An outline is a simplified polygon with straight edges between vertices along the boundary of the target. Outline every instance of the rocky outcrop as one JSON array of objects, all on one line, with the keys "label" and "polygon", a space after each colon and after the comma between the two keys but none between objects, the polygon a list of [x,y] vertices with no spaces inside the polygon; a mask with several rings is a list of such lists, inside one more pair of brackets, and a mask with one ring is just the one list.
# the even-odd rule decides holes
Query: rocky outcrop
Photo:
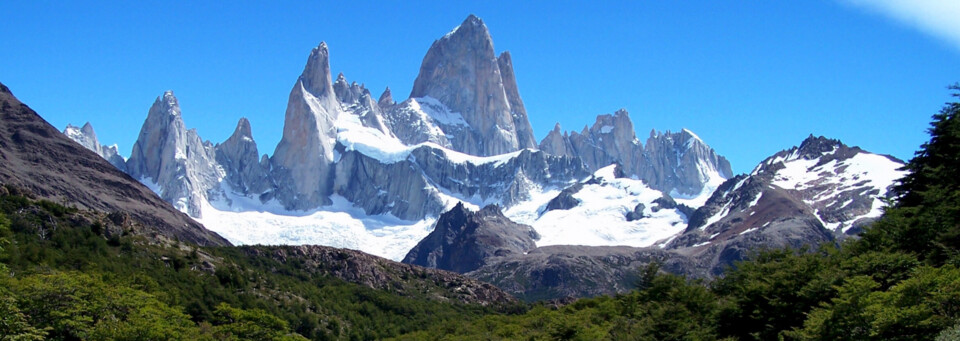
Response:
[{"label": "rocky outcrop", "polygon": [[559,124],[541,141],[539,148],[547,153],[579,158],[590,169],[594,171],[613,163],[621,163],[627,176],[635,176],[644,181],[652,188],[668,193],[672,192],[689,197],[705,196],[709,194],[718,183],[732,176],[730,163],[691,132],[685,129],[678,133],[652,133],[645,146],[636,138],[633,125],[626,110],[621,109],[613,114],[599,115],[592,127],[586,127],[580,132],[562,132]]},{"label": "rocky outcrop", "polygon": [[333,86],[336,97],[341,106],[343,112],[356,116],[363,126],[374,129],[388,136],[393,135],[384,121],[383,114],[379,103],[374,101],[369,90],[355,82],[348,84],[343,74],[341,72]]},{"label": "rocky outcrop", "polygon": [[700,195],[706,186],[712,181],[722,181],[733,176],[730,163],[722,156],[718,154],[691,131],[684,129],[676,133],[667,132],[662,134],[652,133],[644,147],[644,158],[646,162],[642,163],[636,171],[638,176],[646,181],[654,188],[662,189],[668,193],[673,192],[688,196]]},{"label": "rocky outcrop", "polygon": [[[462,118],[464,123],[460,129],[453,125],[439,127],[451,137],[452,149],[473,155],[486,156],[506,153],[533,146],[533,137],[518,93],[509,54],[499,60],[494,52],[493,43],[484,22],[471,14],[463,23],[448,34],[434,42],[424,58],[410,95],[411,98],[434,98]],[[508,79],[504,78],[501,65],[509,69]],[[463,131],[451,132],[448,128],[456,128]],[[518,129],[517,122],[522,124]]]},{"label": "rocky outcrop", "polygon": [[566,210],[577,206],[582,202],[573,196],[583,188],[583,183],[578,183],[564,189],[555,197],[548,202],[543,213],[554,210]]},{"label": "rocky outcrop", "polygon": [[248,255],[257,258],[265,257],[283,263],[297,261],[305,271],[320,276],[331,276],[352,283],[363,285],[374,289],[388,291],[401,296],[427,297],[432,299],[495,307],[515,303],[516,299],[493,285],[477,281],[455,273],[395,262],[358,251],[311,245],[306,246],[247,246],[239,248]]},{"label": "rocky outcrop", "polygon": [[511,111],[519,148],[530,148],[534,149],[538,147],[534,135],[533,130],[528,117],[522,100],[519,94],[519,90],[514,73],[512,62],[512,58],[509,51],[503,51],[497,59],[498,64],[501,74],[503,85]]},{"label": "rocky outcrop", "polygon": [[493,258],[521,255],[535,248],[535,239],[540,238],[530,226],[514,223],[504,216],[498,207],[493,205],[485,207],[478,212],[472,212],[465,208],[462,203],[458,203],[454,208],[440,216],[433,231],[416,245],[404,258],[403,263],[411,264],[463,273],[472,271],[486,264]]},{"label": "rocky outcrop", "polygon": [[277,185],[276,198],[289,209],[303,210],[330,203],[329,195],[332,194],[332,184],[336,122],[341,110],[334,91],[329,68],[329,52],[325,43],[321,43],[318,47],[313,49],[304,70],[291,91],[286,112],[282,137],[271,159],[272,175]]},{"label": "rocky outcrop", "polygon": [[532,301],[556,299],[571,297],[589,297],[601,295],[613,295],[633,290],[640,273],[648,264],[655,262],[660,263],[662,271],[693,277],[702,277],[701,273],[696,265],[684,256],[657,248],[637,248],[618,246],[599,247],[575,246],[547,246],[532,250],[528,253],[493,262],[466,274],[469,276],[485,282],[491,283],[525,301]]},{"label": "rocky outcrop", "polygon": [[234,191],[245,195],[252,194],[260,194],[273,189],[272,180],[269,176],[269,160],[265,155],[260,158],[256,143],[253,138],[250,123],[246,118],[241,118],[233,134],[224,142],[215,146],[216,161],[225,171],[225,180]]},{"label": "rocky outcrop", "polygon": [[488,158],[476,158],[466,161],[451,159],[446,150],[428,145],[423,145],[412,150],[406,159],[395,162],[384,162],[359,152],[343,150],[341,158],[337,164],[334,191],[371,215],[389,213],[404,220],[418,220],[428,216],[438,216],[446,205],[442,192],[464,198],[475,198],[485,202],[499,202],[505,205],[511,205],[528,198],[531,185],[564,187],[589,175],[580,162],[575,159],[548,155],[539,151],[523,150],[514,154]]},{"label": "rocky outcrop", "polygon": [[129,219],[142,226],[141,234],[151,240],[161,239],[182,241],[199,245],[230,245],[227,241],[216,234],[205,229],[188,216],[178,211],[156,195],[149,189],[115,167],[92,151],[77,144],[46,122],[30,108],[15,98],[6,86],[0,83],[0,160],[0,183],[21,188],[41,198],[57,202],[66,202],[75,207],[103,212],[116,219],[117,224],[128,226],[124,221]]},{"label": "rocky outcrop", "polygon": [[223,170],[216,165],[214,148],[211,143],[202,141],[194,129],[187,130],[183,122],[178,102],[172,91],[167,91],[154,102],[142,127],[127,163],[127,170],[131,176],[144,182],[152,183],[158,185],[160,197],[173,204],[176,208],[194,217],[201,217],[200,204],[206,200],[206,192],[211,189],[218,188],[219,181],[223,176]]},{"label": "rocky outcrop", "polygon": [[687,230],[666,246],[710,265],[710,275],[719,275],[724,268],[745,257],[749,251],[761,247],[765,248],[814,246],[847,236],[882,214],[883,200],[891,186],[906,173],[900,170],[903,162],[889,157],[870,153],[855,147],[848,147],[839,141],[811,135],[798,146],[779,152],[760,163],[752,173],[733,178],[722,184],[706,203],[691,215]]},{"label": "rocky outcrop", "polygon": [[378,101],[378,105],[382,111],[387,111],[393,107],[396,103],[393,98],[390,88],[386,86],[386,88],[379,98]]},{"label": "rocky outcrop", "polygon": [[126,160],[120,155],[116,145],[108,146],[101,145],[91,124],[88,122],[81,128],[68,124],[64,130],[63,134],[88,149],[98,154],[120,170],[126,172]]},{"label": "rocky outcrop", "polygon": [[449,138],[454,132],[458,133],[465,128],[465,121],[457,114],[451,113],[449,108],[432,98],[412,98],[391,106],[389,111],[385,113],[385,120],[390,129],[400,141],[407,145],[413,145],[426,142],[433,143],[446,148],[453,148]]}]

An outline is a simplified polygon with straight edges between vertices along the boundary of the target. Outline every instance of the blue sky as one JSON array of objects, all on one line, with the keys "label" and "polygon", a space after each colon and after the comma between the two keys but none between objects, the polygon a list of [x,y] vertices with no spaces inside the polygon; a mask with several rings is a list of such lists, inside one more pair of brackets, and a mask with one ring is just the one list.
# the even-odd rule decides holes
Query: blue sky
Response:
[{"label": "blue sky", "polygon": [[249,118],[261,153],[271,154],[280,138],[287,97],[312,48],[325,40],[330,47],[332,72],[343,72],[348,80],[363,83],[377,96],[388,85],[398,101],[408,96],[423,57],[431,43],[473,13],[483,19],[491,31],[497,51],[511,50],[521,93],[538,140],[559,122],[565,130],[579,130],[602,114],[626,107],[643,142],[651,130],[692,130],[732,162],[735,172],[747,172],[771,153],[799,144],[810,133],[839,139],[848,144],[908,159],[925,139],[929,119],[950,97],[945,87],[960,80],[960,23],[960,7],[949,1],[912,2],[892,0],[792,1],[636,1],[610,2],[536,1],[513,3],[492,1],[264,2],[161,2],[139,1],[109,2],[0,1],[0,81],[57,128],[91,121],[103,144],[118,143],[122,154],[128,155],[153,100],[165,90],[173,90],[179,99],[186,124],[214,143],[227,139],[240,116]]}]

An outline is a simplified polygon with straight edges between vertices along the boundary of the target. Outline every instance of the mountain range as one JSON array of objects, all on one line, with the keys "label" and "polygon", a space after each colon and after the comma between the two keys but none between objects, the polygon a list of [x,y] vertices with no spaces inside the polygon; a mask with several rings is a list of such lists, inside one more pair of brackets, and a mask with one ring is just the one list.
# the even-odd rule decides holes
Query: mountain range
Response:
[{"label": "mountain range", "polygon": [[800,246],[834,242],[854,234],[881,214],[888,188],[903,175],[902,161],[811,135],[808,139],[761,162],[750,174],[734,176],[730,163],[690,130],[653,132],[641,143],[626,109],[598,116],[594,124],[579,131],[563,131],[559,123],[537,144],[520,94],[509,52],[497,54],[484,21],[472,15],[433,43],[425,56],[409,97],[398,103],[388,87],[376,100],[368,89],[330,71],[330,51],[324,42],[312,50],[288,97],[282,138],[271,155],[261,154],[247,119],[240,118],[233,135],[219,144],[203,140],[196,131],[185,127],[177,98],[168,90],[153,102],[128,159],[123,161],[115,147],[102,147],[89,123],[80,128],[68,126],[63,133],[158,194],[163,200],[234,244],[315,244],[349,248],[408,263],[463,273],[529,299],[592,295],[625,291],[643,264],[658,261],[669,271],[697,277],[714,277],[758,247]]}]

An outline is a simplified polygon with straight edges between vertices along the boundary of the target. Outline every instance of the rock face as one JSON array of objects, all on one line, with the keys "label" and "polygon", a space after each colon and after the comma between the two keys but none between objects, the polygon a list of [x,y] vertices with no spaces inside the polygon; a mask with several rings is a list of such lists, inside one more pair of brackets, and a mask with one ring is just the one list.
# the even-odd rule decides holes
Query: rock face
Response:
[{"label": "rock face", "polygon": [[[676,133],[651,134],[644,147],[644,162],[636,171],[640,178],[646,180],[652,187],[683,196],[695,196],[701,194],[709,194],[713,190],[706,185],[714,181],[721,181],[731,178],[733,173],[729,162],[722,156],[718,154],[691,131],[684,129]],[[704,192],[704,188],[708,188],[708,192]]]},{"label": "rock face", "polygon": [[491,283],[525,301],[549,300],[553,299],[587,297],[602,295],[613,295],[633,290],[640,271],[653,262],[660,262],[662,270],[691,277],[701,277],[698,267],[687,258],[679,254],[657,248],[636,248],[620,246],[548,246],[535,249],[526,254],[502,259],[490,263],[466,275],[485,282]]},{"label": "rock face", "polygon": [[[355,82],[349,85],[341,72],[334,84],[334,90],[343,111],[352,114],[358,118],[364,127],[371,128],[391,137],[392,133],[385,123],[379,102],[374,101],[369,90]],[[392,99],[383,99],[387,106],[387,102],[392,102]]]},{"label": "rock face", "polygon": [[108,146],[101,145],[91,124],[88,122],[80,128],[68,124],[64,130],[63,134],[90,150],[98,154],[120,170],[126,172],[126,161],[119,153],[116,145]]},{"label": "rock face", "polygon": [[[458,128],[451,141],[452,149],[473,155],[486,156],[506,153],[525,148],[536,148],[526,113],[517,91],[509,53],[498,58],[494,52],[493,42],[483,21],[471,14],[461,25],[434,43],[425,56],[411,92],[410,98],[430,97],[437,100],[448,108],[453,113],[458,113],[465,123],[463,129]],[[448,127],[441,125],[441,129],[449,134]],[[508,69],[505,75],[501,66]]]},{"label": "rock face", "polygon": [[253,138],[250,123],[246,118],[241,118],[233,134],[224,142],[215,146],[216,161],[224,170],[226,175],[225,179],[233,190],[241,194],[259,194],[273,189],[273,184],[268,172],[270,168],[269,161],[265,155],[260,159],[256,143]]},{"label": "rock face", "polygon": [[559,123],[541,142],[539,148],[549,154],[580,158],[590,170],[594,171],[613,163],[618,163],[623,166],[625,174],[638,177],[654,189],[687,197],[707,196],[722,181],[733,176],[729,162],[717,153],[691,132],[685,129],[678,133],[661,133],[652,132],[645,146],[636,138],[633,125],[626,110],[621,109],[612,115],[599,115],[591,128],[586,127],[580,132],[562,132]]},{"label": "rock face", "polygon": [[329,67],[329,53],[326,43],[321,43],[318,47],[314,48],[302,73],[295,84],[289,97],[286,111],[282,138],[275,151],[271,160],[274,178],[278,186],[276,197],[289,209],[303,210],[330,203],[329,195],[332,194],[333,156],[336,133],[335,122],[342,111],[335,95]]},{"label": "rock face", "polygon": [[718,275],[724,267],[744,258],[749,250],[759,247],[772,247],[816,245],[852,235],[881,215],[888,188],[906,173],[899,170],[903,163],[891,157],[869,153],[856,147],[848,147],[839,141],[811,135],[797,147],[782,151],[764,160],[749,174],[730,179],[718,188],[705,205],[692,214],[687,230],[671,242],[666,248],[678,250],[710,265],[710,275]]},{"label": "rock face", "polygon": [[499,202],[505,205],[511,205],[527,199],[532,186],[563,186],[590,175],[576,159],[548,155],[538,151],[525,150],[502,156],[487,158],[475,158],[464,161],[451,159],[447,150],[428,145],[422,145],[412,150],[405,159],[394,162],[385,162],[356,151],[341,151],[342,157],[337,164],[334,191],[371,215],[389,213],[404,220],[418,220],[431,215],[436,215],[447,207],[443,192],[463,198],[477,198],[485,202]]},{"label": "rock face", "polygon": [[498,207],[493,205],[485,207],[478,212],[471,212],[460,203],[452,209],[440,216],[433,231],[408,253],[402,262],[411,264],[463,273],[474,270],[488,263],[491,258],[520,255],[535,248],[535,239],[540,238],[530,226],[514,223],[504,216]]},{"label": "rock face", "polygon": [[[640,204],[626,214],[642,221],[664,210],[675,209],[690,217],[687,228],[657,247],[641,248],[598,246],[543,246],[520,255],[496,259],[467,274],[472,277],[495,284],[525,300],[550,299],[570,296],[577,297],[612,294],[630,289],[639,269],[653,261],[662,262],[664,271],[694,277],[716,277],[735,262],[744,259],[757,249],[768,248],[815,246],[854,234],[880,214],[888,188],[903,174],[900,161],[887,156],[874,154],[825,138],[811,136],[798,146],[778,153],[763,161],[751,174],[737,176],[723,183],[703,206],[694,211],[666,195],[641,208]],[[555,201],[565,197],[571,198],[595,185],[587,183],[572,187],[569,195],[560,194]]]},{"label": "rock face", "polygon": [[428,298],[494,307],[514,303],[516,299],[493,285],[477,281],[455,273],[400,263],[352,250],[310,245],[302,246],[245,246],[240,249],[253,258],[267,257],[283,263],[295,259],[302,264],[304,270],[316,275],[331,276],[353,283],[364,285],[373,289],[389,291],[402,296],[412,296],[416,294],[427,294]]},{"label": "rock face", "polygon": [[222,169],[216,165],[214,148],[210,142],[202,142],[195,129],[187,130],[183,122],[178,102],[172,91],[167,91],[154,102],[142,127],[127,164],[127,171],[133,177],[145,182],[151,182],[159,186],[161,198],[174,204],[176,208],[195,217],[201,217],[200,205],[207,200],[206,191],[217,187],[220,180],[224,175]]},{"label": "rock face", "polygon": [[230,245],[225,239],[203,227],[159,198],[146,187],[130,177],[93,152],[72,141],[46,122],[30,108],[15,98],[7,87],[0,83],[0,160],[0,183],[24,189],[39,197],[56,202],[68,202],[80,208],[105,212],[121,221],[129,218],[144,227],[143,234],[149,238],[161,236],[170,240],[179,240],[200,245]]}]

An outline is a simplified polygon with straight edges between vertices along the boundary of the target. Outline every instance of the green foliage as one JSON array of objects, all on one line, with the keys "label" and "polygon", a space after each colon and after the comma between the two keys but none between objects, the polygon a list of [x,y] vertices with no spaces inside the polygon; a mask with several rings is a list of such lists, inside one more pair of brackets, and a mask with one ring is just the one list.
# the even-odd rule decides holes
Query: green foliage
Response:
[{"label": "green foliage", "polygon": [[947,329],[946,329],[939,334],[935,340],[938,341],[956,341],[960,340],[960,321],[952,327]]},{"label": "green foliage", "polygon": [[635,291],[616,296],[582,299],[564,306],[514,307],[513,313],[429,299],[430,294],[395,295],[320,275],[295,257],[283,262],[256,255],[272,249],[206,248],[184,245],[157,245],[138,237],[112,232],[87,212],[48,201],[35,201],[16,195],[0,196],[0,340],[146,339],[257,340],[342,339],[459,340],[466,339],[509,340],[954,340],[960,337],[960,179],[960,103],[949,103],[932,119],[931,138],[905,167],[912,172],[896,189],[896,202],[860,239],[815,250],[770,250],[758,252],[709,285],[661,272],[657,263],[640,270]]},{"label": "green foliage", "polygon": [[0,288],[11,288],[6,297],[14,299],[5,308],[2,322],[11,330],[49,332],[49,339],[163,339],[169,337],[185,339],[257,339],[265,335],[275,339],[380,339],[424,329],[448,321],[469,321],[492,312],[492,308],[443,302],[423,296],[402,296],[311,273],[298,261],[280,262],[235,248],[200,248],[184,245],[160,246],[133,235],[106,234],[107,229],[96,216],[50,202],[43,203],[14,195],[0,196],[0,270],[13,276],[0,276]]},{"label": "green foliage", "polygon": [[47,275],[32,275],[15,281],[11,287],[17,298],[17,303],[31,325],[49,331],[48,337],[52,339],[146,339],[173,338],[180,339],[195,338],[199,335],[196,327],[187,315],[158,301],[151,295],[128,287],[108,285],[100,280],[82,273],[55,273]]},{"label": "green foliage", "polygon": [[[898,196],[895,206],[887,210],[884,217],[863,235],[863,242],[857,246],[862,250],[894,250],[912,253],[931,264],[938,265],[950,262],[958,263],[960,248],[960,178],[956,175],[960,166],[960,102],[946,103],[938,114],[934,115],[929,132],[931,136],[930,141],[924,143],[904,168],[910,172],[895,189]],[[954,97],[960,96],[960,85],[954,85],[949,88],[954,91]]]},{"label": "green foliage", "polygon": [[289,332],[288,323],[260,309],[245,310],[234,308],[225,303],[221,303],[215,310],[213,323],[215,324],[214,333],[218,340],[307,340],[303,337]]},{"label": "green foliage", "polygon": [[44,340],[47,334],[45,330],[40,329],[33,326],[27,321],[27,317],[19,308],[16,304],[16,298],[7,290],[0,287],[0,341],[12,341],[14,340],[23,341]]},{"label": "green foliage", "polygon": [[871,340],[916,340],[931,339],[940,331],[950,326],[960,315],[960,271],[949,266],[944,268],[921,267],[916,270],[916,275],[901,282],[887,291],[878,291],[881,285],[868,276],[856,276],[846,279],[843,285],[838,288],[839,294],[828,303],[813,311],[802,329],[792,334],[797,338],[804,340]]},{"label": "green foliage", "polygon": [[507,340],[519,339],[532,340],[717,340],[715,316],[718,306],[716,298],[705,286],[698,282],[691,282],[679,276],[648,271],[644,277],[647,284],[646,289],[615,297],[600,297],[580,300],[558,309],[551,309],[541,306],[535,308],[524,314],[511,316],[497,315],[487,316],[471,324],[443,325],[430,330],[403,336],[399,340],[432,340],[443,334],[443,339],[454,340],[470,339]]},{"label": "green foliage", "polygon": [[823,249],[814,253],[790,250],[771,250],[759,253],[750,261],[737,264],[736,268],[729,270],[726,276],[714,283],[714,292],[722,298],[724,304],[718,316],[719,328],[722,334],[736,337],[743,340],[755,339],[760,340],[777,339],[782,331],[801,326],[808,312],[820,302],[832,296],[834,291],[833,285],[839,283],[839,275],[835,269],[838,260],[830,256],[837,251],[829,247]]}]

